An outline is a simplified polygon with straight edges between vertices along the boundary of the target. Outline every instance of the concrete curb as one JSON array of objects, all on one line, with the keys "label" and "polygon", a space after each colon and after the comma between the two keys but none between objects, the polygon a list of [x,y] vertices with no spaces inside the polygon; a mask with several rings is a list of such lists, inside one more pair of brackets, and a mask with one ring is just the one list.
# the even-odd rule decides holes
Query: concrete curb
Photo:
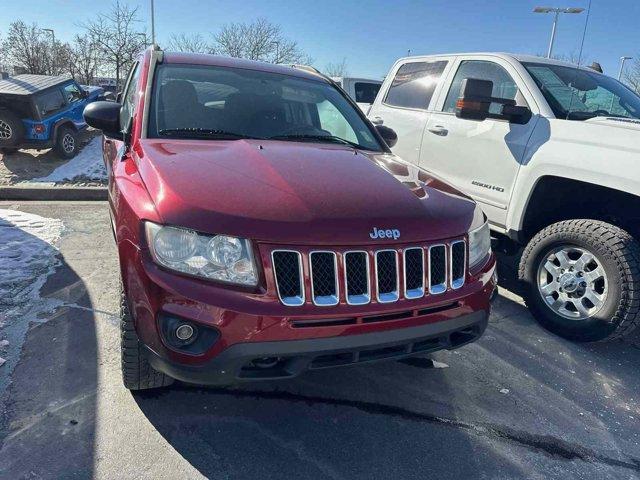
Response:
[{"label": "concrete curb", "polygon": [[22,183],[17,185],[0,187],[0,200],[34,200],[45,201],[49,200],[66,201],[100,201],[107,200],[108,196],[106,187],[80,187],[64,186],[56,187],[49,184]]}]

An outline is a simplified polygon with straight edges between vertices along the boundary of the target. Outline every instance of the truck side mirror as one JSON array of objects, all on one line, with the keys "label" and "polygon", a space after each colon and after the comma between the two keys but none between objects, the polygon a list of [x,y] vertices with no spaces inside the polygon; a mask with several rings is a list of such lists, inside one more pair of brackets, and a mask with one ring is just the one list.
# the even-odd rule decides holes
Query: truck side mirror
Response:
[{"label": "truck side mirror", "polygon": [[101,130],[106,137],[121,140],[123,139],[120,123],[120,113],[121,105],[115,102],[101,101],[97,101],[89,104],[85,107],[83,114],[86,123],[92,127]]},{"label": "truck side mirror", "polygon": [[456,116],[459,118],[482,121],[488,118],[492,98],[493,82],[488,80],[483,80],[471,78],[463,79],[460,91],[460,95],[456,103]]},{"label": "truck side mirror", "polygon": [[397,143],[398,138],[396,132],[392,129],[386,126],[382,125],[374,125],[377,131],[390,149]]},{"label": "truck side mirror", "polygon": [[[493,81],[469,78],[463,80],[459,97],[456,104],[456,116],[459,118],[481,121],[489,118],[503,120],[518,124],[527,124],[533,114],[527,106],[518,106],[515,100],[511,99],[492,97]],[[490,113],[490,107],[492,103],[501,105],[500,113]]]}]

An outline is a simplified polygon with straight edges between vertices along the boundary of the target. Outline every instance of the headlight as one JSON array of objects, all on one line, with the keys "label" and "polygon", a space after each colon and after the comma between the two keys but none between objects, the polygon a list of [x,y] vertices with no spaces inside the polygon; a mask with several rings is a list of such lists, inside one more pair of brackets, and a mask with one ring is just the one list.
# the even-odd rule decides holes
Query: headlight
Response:
[{"label": "headlight", "polygon": [[491,251],[491,245],[490,232],[488,222],[485,222],[480,228],[468,231],[469,241],[469,263],[470,267],[477,266],[480,262],[484,260]]},{"label": "headlight", "polygon": [[187,274],[214,280],[243,285],[255,286],[257,282],[257,276],[255,264],[249,242],[245,239],[222,235],[208,236],[183,228],[158,225],[150,222],[144,222],[148,244],[153,258],[156,263],[170,269]]}]

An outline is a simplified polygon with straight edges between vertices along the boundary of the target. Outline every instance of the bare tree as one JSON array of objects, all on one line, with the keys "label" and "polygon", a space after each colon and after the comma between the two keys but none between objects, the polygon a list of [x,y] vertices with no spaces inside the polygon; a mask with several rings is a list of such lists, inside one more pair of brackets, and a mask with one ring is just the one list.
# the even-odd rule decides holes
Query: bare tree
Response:
[{"label": "bare tree", "polygon": [[343,58],[341,62],[337,63],[328,63],[325,67],[324,72],[326,76],[333,77],[344,77],[348,75],[348,71],[346,58]]},{"label": "bare tree", "polygon": [[88,34],[84,35],[77,35],[74,37],[73,44],[69,46],[68,50],[69,62],[69,71],[78,82],[86,84],[91,84],[97,75],[100,65],[101,60],[98,46],[96,44]]},{"label": "bare tree", "polygon": [[2,49],[5,53],[7,63],[11,64],[15,67],[28,73],[33,73],[43,75],[52,74],[52,59],[55,47],[39,26],[35,23],[28,25],[22,21],[18,20],[10,25],[7,33],[7,37],[2,44]]},{"label": "bare tree", "polygon": [[624,74],[623,78],[625,83],[636,93],[640,94],[640,58],[637,56],[633,62],[630,67],[626,68]]},{"label": "bare tree", "polygon": [[263,18],[260,18],[250,23],[232,23],[224,25],[218,33],[214,35],[215,49],[218,53],[238,58],[244,58],[281,64],[288,63],[301,63],[308,60],[304,53],[300,50],[296,42],[285,37],[279,25],[274,24]]},{"label": "bare tree", "polygon": [[147,41],[146,33],[139,27],[140,21],[138,14],[138,7],[132,8],[125,4],[121,4],[119,0],[112,4],[110,12],[104,14],[100,14],[94,19],[83,25],[92,43],[96,46],[105,67],[109,68],[115,75],[117,85],[120,86],[120,81],[135,59],[138,52],[145,48]]},{"label": "bare tree", "polygon": [[188,35],[183,33],[181,34],[171,34],[168,45],[168,50],[172,51],[181,52],[204,53],[215,53],[215,48],[206,41],[201,34],[197,33]]}]

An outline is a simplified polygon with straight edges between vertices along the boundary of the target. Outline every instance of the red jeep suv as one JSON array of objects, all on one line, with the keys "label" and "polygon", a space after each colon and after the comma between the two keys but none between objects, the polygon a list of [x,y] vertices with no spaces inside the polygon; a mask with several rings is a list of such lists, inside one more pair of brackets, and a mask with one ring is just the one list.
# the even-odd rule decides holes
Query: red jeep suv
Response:
[{"label": "red jeep suv", "polygon": [[121,268],[122,364],[125,387],[134,390],[170,385],[174,378],[190,383],[217,384],[293,377],[306,370],[356,364],[455,348],[480,338],[486,326],[496,279],[486,217],[471,199],[427,172],[394,156],[387,147],[396,139],[392,129],[372,126],[352,100],[330,79],[306,67],[287,67],[216,56],[168,53],[149,48],[134,64],[119,102],[93,102],[84,111],[86,122],[104,132],[103,151],[109,177],[109,205]]}]

